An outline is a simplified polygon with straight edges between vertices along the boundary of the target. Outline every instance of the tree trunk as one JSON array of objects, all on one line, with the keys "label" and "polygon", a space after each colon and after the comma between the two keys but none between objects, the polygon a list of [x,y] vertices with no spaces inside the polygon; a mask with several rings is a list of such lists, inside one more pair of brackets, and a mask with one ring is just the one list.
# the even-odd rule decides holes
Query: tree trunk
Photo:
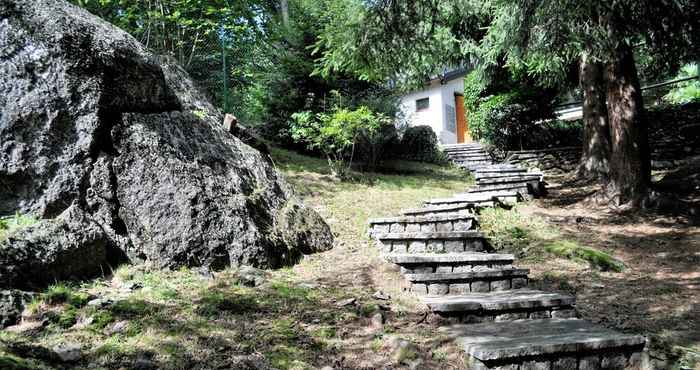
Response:
[{"label": "tree trunk", "polygon": [[288,0],[280,0],[280,11],[282,18],[282,22],[285,27],[289,27],[289,9]]},{"label": "tree trunk", "polygon": [[651,179],[650,158],[647,127],[645,119],[641,90],[632,50],[627,44],[621,42],[605,72],[605,78],[607,83],[608,115],[611,132],[611,138],[612,150],[610,160],[610,176],[609,189],[615,197],[618,204],[632,202],[634,206],[639,206],[647,194]]},{"label": "tree trunk", "polygon": [[611,152],[610,128],[608,121],[608,113],[606,105],[606,90],[603,75],[603,66],[600,62],[594,61],[585,53],[581,56],[579,75],[580,86],[583,93],[583,104],[582,109],[584,126],[582,156],[578,171],[578,177],[607,181],[609,174],[609,163]]}]

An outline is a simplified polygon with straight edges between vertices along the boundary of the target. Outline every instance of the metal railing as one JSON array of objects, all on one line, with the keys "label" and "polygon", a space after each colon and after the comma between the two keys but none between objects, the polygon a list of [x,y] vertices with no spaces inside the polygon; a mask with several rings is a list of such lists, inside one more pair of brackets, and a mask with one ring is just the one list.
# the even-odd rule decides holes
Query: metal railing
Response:
[{"label": "metal railing", "polygon": [[[666,81],[645,86],[640,89],[643,91],[650,90],[672,85],[679,83],[688,81],[696,79],[700,79],[700,74],[695,76],[687,77],[674,80]],[[573,107],[568,109],[580,108],[584,101],[575,101],[561,104],[554,107],[557,112],[566,111],[568,110],[564,107]]]}]

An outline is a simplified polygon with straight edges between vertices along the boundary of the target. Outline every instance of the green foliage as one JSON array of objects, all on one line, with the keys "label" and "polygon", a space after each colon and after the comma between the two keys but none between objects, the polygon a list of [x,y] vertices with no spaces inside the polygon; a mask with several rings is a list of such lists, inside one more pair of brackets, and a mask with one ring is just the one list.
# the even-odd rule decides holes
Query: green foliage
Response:
[{"label": "green foliage", "polygon": [[[277,36],[277,2],[266,0],[148,0],[70,0],[123,29],[156,53],[170,56],[176,59],[202,87],[206,89],[220,108],[226,105],[244,122],[258,117],[261,109],[258,98],[263,72],[271,65],[270,54],[275,50],[271,43]],[[224,79],[230,89],[227,97],[223,95]],[[222,55],[226,56],[227,66],[224,72]]]},{"label": "green foliage", "polygon": [[[664,100],[665,100],[673,104],[684,104],[694,102],[700,102],[700,78],[695,78],[697,79],[682,82],[675,86],[668,94],[664,96]],[[695,77],[699,76],[699,69],[697,64],[692,63],[684,66],[676,77],[678,79],[690,77]]]},{"label": "green foliage", "polygon": [[353,110],[336,106],[330,113],[324,113],[314,114],[309,111],[299,112],[292,115],[293,121],[291,128],[292,138],[300,142],[304,142],[310,150],[319,150],[326,156],[332,174],[340,179],[345,178],[351,167],[358,138],[362,135],[371,139],[379,135],[382,127],[391,124],[386,116],[372,112],[369,108],[362,106]]},{"label": "green foliage", "polygon": [[50,305],[63,304],[78,308],[83,307],[88,302],[89,298],[86,293],[78,291],[76,287],[74,286],[63,283],[58,283],[49,287],[41,297],[43,301]]},{"label": "green foliage", "polygon": [[546,251],[559,256],[571,259],[584,261],[589,263],[591,267],[605,271],[621,272],[624,271],[625,267],[621,261],[617,260],[608,254],[593,248],[581,246],[577,243],[570,241],[557,240],[545,246]]},{"label": "green foliage", "polygon": [[406,129],[403,135],[399,146],[400,150],[400,156],[402,159],[425,162],[432,163],[442,163],[446,161],[443,154],[439,149],[437,136],[430,126],[411,126]]},{"label": "green foliage", "polygon": [[22,215],[17,212],[14,216],[0,217],[0,242],[8,235],[15,230],[35,224],[38,222],[38,219],[30,215]]},{"label": "green foliage", "polygon": [[[468,111],[468,117],[473,136],[503,150],[518,150],[536,145],[538,137],[532,135],[534,131],[542,128],[537,126],[536,122],[554,118],[552,106],[546,95],[536,94],[530,94],[526,91],[513,91],[487,97],[479,100],[475,107]],[[530,145],[533,140],[535,145]]]}]

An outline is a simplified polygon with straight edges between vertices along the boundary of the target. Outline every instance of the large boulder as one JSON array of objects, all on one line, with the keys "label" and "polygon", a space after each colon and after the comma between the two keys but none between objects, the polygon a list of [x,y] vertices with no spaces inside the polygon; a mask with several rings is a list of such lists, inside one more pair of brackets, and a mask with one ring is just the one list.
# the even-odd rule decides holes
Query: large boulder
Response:
[{"label": "large boulder", "polygon": [[[299,202],[268,157],[223,129],[221,113],[211,105],[182,68],[167,58],[154,56],[131,36],[85,10],[61,0],[3,0],[0,7],[0,101],[0,214],[31,213],[43,219],[67,218],[66,209],[100,228],[106,239],[105,251],[120,250],[130,259],[143,260],[163,268],[204,265],[213,268],[242,264],[273,269],[294,262],[304,254],[327,250],[333,245],[329,227],[316,213]],[[19,234],[0,245],[0,255],[28,245]],[[104,262],[98,259],[91,261],[86,271]],[[7,278],[0,276],[0,284],[5,285]],[[47,248],[55,242],[46,239]]]},{"label": "large boulder", "polygon": [[109,270],[110,257],[119,257],[119,253],[110,251],[114,246],[100,225],[93,221],[78,207],[74,206],[69,208],[56,218],[42,220],[32,225],[20,228],[9,233],[0,244],[0,286],[27,289],[40,288],[44,283],[64,280],[88,278]]}]

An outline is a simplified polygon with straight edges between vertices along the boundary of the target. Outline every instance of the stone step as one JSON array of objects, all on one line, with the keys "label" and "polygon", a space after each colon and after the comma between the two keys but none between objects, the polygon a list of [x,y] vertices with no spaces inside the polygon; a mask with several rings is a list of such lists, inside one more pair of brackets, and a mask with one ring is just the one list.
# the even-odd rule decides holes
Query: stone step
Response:
[{"label": "stone step", "polygon": [[457,253],[435,254],[422,253],[424,254],[395,254],[385,255],[385,259],[389,262],[394,263],[400,266],[402,274],[425,274],[436,273],[441,274],[455,272],[463,272],[510,269],[515,256],[507,254],[485,253]]},{"label": "stone step", "polygon": [[427,207],[403,210],[402,213],[407,216],[415,216],[422,215],[426,216],[439,215],[447,215],[462,212],[467,212],[476,211],[482,208],[495,206],[494,201],[486,201],[482,202],[467,202],[450,204],[440,205],[434,205]]},{"label": "stone step", "polygon": [[514,289],[510,290],[494,291],[484,293],[475,292],[457,296],[427,296],[420,299],[435,313],[445,317],[451,317],[463,322],[473,323],[477,322],[502,321],[521,319],[570,318],[576,316],[575,308],[575,297],[562,294],[529,289]]},{"label": "stone step", "polygon": [[492,165],[490,166],[481,168],[476,171],[475,176],[480,177],[485,175],[502,174],[523,173],[527,173],[528,169],[516,167],[496,167]]},{"label": "stone step", "polygon": [[467,265],[471,266],[484,265],[489,267],[495,264],[504,265],[512,265],[515,257],[511,254],[487,253],[455,253],[435,254],[426,253],[422,254],[394,254],[385,256],[386,261],[392,263],[402,266],[408,273],[423,273],[428,272],[428,267],[434,272],[460,272],[457,270],[452,269],[448,271],[440,270],[435,268],[443,266],[450,266],[454,267]]},{"label": "stone step", "polygon": [[457,164],[463,165],[470,164],[488,165],[492,165],[494,161],[490,158],[450,158],[451,161]]},{"label": "stone step", "polygon": [[517,192],[523,194],[527,193],[532,194],[543,194],[544,184],[538,180],[533,181],[527,181],[503,183],[479,184],[468,190],[467,193],[474,193],[493,192],[500,191]]},{"label": "stone step", "polygon": [[490,155],[486,151],[479,149],[468,149],[470,150],[465,150],[446,152],[446,157],[451,158],[463,156],[470,156],[475,155],[482,156],[486,156]]},{"label": "stone step", "polygon": [[518,269],[505,265],[501,265],[502,269],[495,269],[481,266],[474,270],[467,272],[457,272],[441,273],[437,272],[405,274],[405,278],[411,284],[410,291],[420,295],[442,296],[446,295],[455,296],[460,296],[472,293],[482,293],[496,291],[500,291],[523,288],[527,286],[527,276],[530,270],[524,269]]},{"label": "stone step", "polygon": [[500,191],[513,192],[519,193],[521,196],[526,197],[531,194],[534,195],[539,195],[544,193],[543,184],[539,183],[534,185],[529,183],[519,183],[503,184],[480,186],[476,186],[471,188],[466,192],[469,194],[474,194],[479,193]]},{"label": "stone step", "polygon": [[420,232],[433,232],[468,231],[476,228],[477,224],[477,218],[474,214],[467,212],[462,212],[454,214],[448,214],[425,216],[403,216],[383,218],[375,218],[369,220],[369,229],[370,235],[374,233]]},{"label": "stone step", "polygon": [[544,180],[542,174],[532,173],[528,173],[524,174],[520,174],[516,175],[510,174],[503,174],[496,176],[488,176],[476,177],[476,183],[479,184],[502,183],[515,182],[540,181]]},{"label": "stone step", "polygon": [[430,199],[424,203],[428,205],[461,204],[459,203],[471,202],[476,203],[483,202],[506,203],[511,204],[515,203],[520,199],[520,195],[516,192],[512,191],[500,191],[488,192],[465,193],[459,193],[450,198],[440,198]]},{"label": "stone step", "polygon": [[442,333],[457,342],[470,358],[470,368],[475,369],[576,369],[582,370],[603,369],[641,369],[646,367],[645,338],[641,336],[624,334],[598,326],[584,320],[574,319],[550,319],[546,320],[519,320],[508,322],[467,325],[462,324],[441,328]]},{"label": "stone step", "polygon": [[413,233],[409,232],[399,233],[376,233],[372,237],[379,242],[380,252],[385,254],[392,253],[452,253],[475,252],[482,252],[487,251],[487,244],[483,233],[476,231],[465,231],[461,232],[417,232]]},{"label": "stone step", "polygon": [[458,153],[453,153],[448,155],[449,158],[455,160],[460,159],[465,160],[463,159],[488,160],[492,160],[492,157],[485,152],[462,152]]},{"label": "stone step", "polygon": [[484,148],[482,147],[484,146],[479,143],[462,143],[458,144],[447,144],[441,145],[441,148],[446,151],[451,150],[456,150],[470,148]]}]

